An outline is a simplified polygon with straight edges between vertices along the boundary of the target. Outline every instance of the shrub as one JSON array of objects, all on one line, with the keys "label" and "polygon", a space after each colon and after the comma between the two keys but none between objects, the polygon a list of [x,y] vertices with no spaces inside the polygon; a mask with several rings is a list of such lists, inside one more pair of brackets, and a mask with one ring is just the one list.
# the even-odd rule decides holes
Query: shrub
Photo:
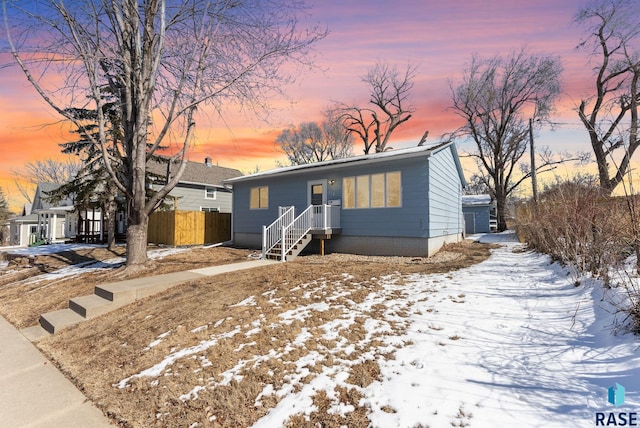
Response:
[{"label": "shrub", "polygon": [[554,259],[572,268],[577,286],[582,275],[590,274],[609,283],[611,267],[616,266],[630,254],[633,242],[629,217],[624,198],[611,197],[602,193],[599,188],[591,184],[578,181],[559,182],[545,191],[540,196],[537,206],[530,202],[519,207],[516,229],[519,237],[537,251],[549,254]]}]

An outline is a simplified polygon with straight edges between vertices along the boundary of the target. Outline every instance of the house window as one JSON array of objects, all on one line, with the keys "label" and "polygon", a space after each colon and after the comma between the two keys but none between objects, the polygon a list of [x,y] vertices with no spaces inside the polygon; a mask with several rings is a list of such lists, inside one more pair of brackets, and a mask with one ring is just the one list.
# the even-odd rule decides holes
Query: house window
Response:
[{"label": "house window", "polygon": [[347,209],[356,208],[370,208],[401,207],[401,174],[398,170],[397,172],[382,173],[369,175],[364,175],[353,177],[345,177],[343,180],[343,208]]},{"label": "house window", "polygon": [[355,177],[347,177],[343,179],[343,207],[346,209],[355,208]]},{"label": "house window", "polygon": [[250,189],[250,209],[264,209],[268,208],[268,186],[263,186],[261,187],[254,187]]},{"label": "house window", "polygon": [[218,208],[206,207],[202,207],[199,209],[203,212],[219,212],[219,210]]},{"label": "house window", "polygon": [[216,199],[216,189],[211,187],[206,187],[205,190],[205,199]]},{"label": "house window", "polygon": [[401,174],[398,170],[398,172],[392,172],[385,174],[386,182],[385,190],[386,202],[387,207],[401,207]]},{"label": "house window", "polygon": [[369,206],[370,189],[369,182],[370,176],[368,175],[356,176],[356,208],[368,208]]}]

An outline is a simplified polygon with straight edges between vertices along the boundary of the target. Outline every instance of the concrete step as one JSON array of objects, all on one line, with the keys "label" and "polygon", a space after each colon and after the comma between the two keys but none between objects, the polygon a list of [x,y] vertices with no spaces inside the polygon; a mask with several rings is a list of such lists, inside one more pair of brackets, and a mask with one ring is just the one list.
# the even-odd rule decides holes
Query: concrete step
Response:
[{"label": "concrete step", "polygon": [[170,288],[174,286],[193,279],[201,278],[204,275],[188,271],[183,271],[155,276],[128,280],[96,286],[94,290],[95,294],[105,299],[123,306],[136,300],[147,297]]},{"label": "concrete step", "polygon": [[38,324],[33,326],[21,329],[20,332],[31,342],[50,335],[50,333],[43,328],[40,324]]},{"label": "concrete step", "polygon": [[70,309],[87,319],[102,315],[123,306],[123,304],[115,303],[94,294],[74,298],[69,301],[69,309]]},{"label": "concrete step", "polygon": [[77,324],[86,320],[85,318],[70,309],[64,309],[51,312],[41,315],[39,321],[41,326],[48,332],[52,334],[66,327]]}]

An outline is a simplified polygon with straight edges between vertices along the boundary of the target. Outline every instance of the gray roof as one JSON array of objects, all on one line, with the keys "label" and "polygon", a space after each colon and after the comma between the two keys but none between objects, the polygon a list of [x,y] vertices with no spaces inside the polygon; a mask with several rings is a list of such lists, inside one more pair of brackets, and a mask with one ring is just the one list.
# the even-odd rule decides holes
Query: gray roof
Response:
[{"label": "gray roof", "polygon": [[[242,176],[242,174],[239,170],[230,168],[222,167],[216,165],[188,161],[186,168],[179,182],[197,183],[222,186],[224,180]],[[151,160],[147,162],[147,171],[151,173],[162,177],[166,177],[168,159],[164,158],[160,160]],[[172,167],[173,170],[177,170],[179,163],[175,163]]]},{"label": "gray roof", "polygon": [[23,222],[21,223],[28,222],[34,222],[34,223],[38,221],[38,215],[36,214],[28,214],[30,215],[14,217],[8,220],[11,222]]},{"label": "gray roof", "polygon": [[47,193],[57,189],[62,185],[58,183],[44,182],[39,182],[37,186],[32,208],[36,210],[46,210],[50,209],[54,207],[73,206],[73,198],[67,198],[63,200],[56,204],[52,204],[45,199],[48,197]]},{"label": "gray roof", "polygon": [[486,194],[479,195],[462,195],[462,204],[466,206],[479,205],[492,205],[493,201],[490,195]]},{"label": "gray roof", "polygon": [[391,150],[379,153],[374,153],[313,163],[283,167],[226,180],[226,183],[230,184],[278,175],[293,174],[298,173],[312,169],[317,170],[344,167],[348,167],[355,163],[365,163],[384,162],[390,159],[399,158],[397,159],[410,158],[424,156],[428,157],[435,153],[450,147],[455,154],[454,158],[458,172],[463,183],[466,183],[453,141],[451,142],[441,142],[423,146],[416,146],[404,149]]}]

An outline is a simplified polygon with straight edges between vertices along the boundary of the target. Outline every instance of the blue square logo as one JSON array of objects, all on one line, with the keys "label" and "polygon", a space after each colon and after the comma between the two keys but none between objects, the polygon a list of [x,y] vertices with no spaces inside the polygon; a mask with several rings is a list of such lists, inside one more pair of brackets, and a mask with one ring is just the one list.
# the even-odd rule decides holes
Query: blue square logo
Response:
[{"label": "blue square logo", "polygon": [[624,403],[625,397],[625,389],[621,384],[615,383],[616,384],[608,389],[608,402],[612,404],[616,407],[620,406]]}]

